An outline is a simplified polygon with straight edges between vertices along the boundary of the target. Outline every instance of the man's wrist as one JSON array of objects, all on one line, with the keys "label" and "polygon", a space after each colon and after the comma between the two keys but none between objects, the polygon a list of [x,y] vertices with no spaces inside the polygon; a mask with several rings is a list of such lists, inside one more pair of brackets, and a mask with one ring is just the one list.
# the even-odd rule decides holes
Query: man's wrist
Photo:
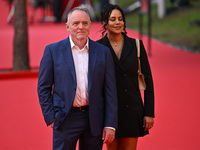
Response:
[{"label": "man's wrist", "polygon": [[111,129],[115,131],[117,130],[113,127],[104,127],[110,129]]}]

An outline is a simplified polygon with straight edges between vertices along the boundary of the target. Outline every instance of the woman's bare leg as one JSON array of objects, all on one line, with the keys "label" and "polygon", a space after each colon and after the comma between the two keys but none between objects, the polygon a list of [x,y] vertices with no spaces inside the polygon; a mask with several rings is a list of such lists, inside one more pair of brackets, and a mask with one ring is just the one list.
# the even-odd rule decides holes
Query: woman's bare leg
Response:
[{"label": "woman's bare leg", "polygon": [[130,137],[128,138],[121,138],[119,144],[119,150],[136,150],[137,148],[137,146],[138,138]]},{"label": "woman's bare leg", "polygon": [[107,145],[107,150],[136,150],[137,148],[137,144],[138,138],[130,137],[126,138],[123,138],[115,139],[111,144]]},{"label": "woman's bare leg", "polygon": [[119,139],[115,139],[112,143],[108,144],[107,145],[107,150],[119,150]]}]

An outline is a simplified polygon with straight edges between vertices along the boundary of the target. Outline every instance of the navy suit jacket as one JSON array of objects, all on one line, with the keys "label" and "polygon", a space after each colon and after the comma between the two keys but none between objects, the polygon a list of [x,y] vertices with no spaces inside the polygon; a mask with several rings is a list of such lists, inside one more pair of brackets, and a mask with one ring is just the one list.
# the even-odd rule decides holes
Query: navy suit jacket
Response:
[{"label": "navy suit jacket", "polygon": [[[39,100],[44,118],[47,125],[54,121],[54,128],[57,129],[65,118],[70,110],[72,106],[74,99],[77,87],[77,83],[74,64],[69,38],[69,37],[61,41],[46,46],[40,65],[38,84],[38,92]],[[118,109],[116,88],[115,73],[114,65],[110,50],[106,47],[100,44],[89,39],[89,53],[88,76],[89,117],[91,131],[94,136],[101,135],[104,127],[112,127],[117,128],[117,113]]]}]

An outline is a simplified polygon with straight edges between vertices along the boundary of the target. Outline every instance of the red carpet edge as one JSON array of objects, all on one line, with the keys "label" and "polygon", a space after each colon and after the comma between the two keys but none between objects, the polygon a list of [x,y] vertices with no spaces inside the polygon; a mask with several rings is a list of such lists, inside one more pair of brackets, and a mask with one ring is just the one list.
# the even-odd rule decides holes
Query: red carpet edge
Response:
[{"label": "red carpet edge", "polygon": [[24,71],[13,71],[0,73],[0,80],[12,79],[16,79],[20,78],[18,79],[25,78],[37,78],[39,73],[39,72],[38,70],[32,71],[34,70],[26,70]]}]

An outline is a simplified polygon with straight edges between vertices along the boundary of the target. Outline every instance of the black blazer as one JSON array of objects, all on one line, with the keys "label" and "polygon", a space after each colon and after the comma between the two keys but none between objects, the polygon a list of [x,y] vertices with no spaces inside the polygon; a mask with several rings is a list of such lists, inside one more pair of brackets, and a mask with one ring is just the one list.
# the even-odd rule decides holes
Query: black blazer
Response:
[{"label": "black blazer", "polygon": [[[146,86],[146,90],[144,92],[144,103],[143,103],[138,85],[138,66],[137,51],[135,39],[129,37],[123,33],[122,33],[124,37],[124,44],[121,55],[120,59],[119,61],[107,37],[107,35],[102,38],[103,39],[98,40],[98,42],[108,47],[110,50],[112,54],[114,60],[115,66],[116,75],[117,91],[118,97],[119,111],[122,111],[126,109],[129,109],[133,111],[138,111],[141,117],[145,116],[149,116],[154,117],[154,90],[152,76],[150,67],[146,52],[142,41],[140,40],[140,53],[141,66],[141,70],[145,77]],[[121,116],[119,113],[119,117]],[[126,117],[124,116],[122,115],[122,117]]]}]

